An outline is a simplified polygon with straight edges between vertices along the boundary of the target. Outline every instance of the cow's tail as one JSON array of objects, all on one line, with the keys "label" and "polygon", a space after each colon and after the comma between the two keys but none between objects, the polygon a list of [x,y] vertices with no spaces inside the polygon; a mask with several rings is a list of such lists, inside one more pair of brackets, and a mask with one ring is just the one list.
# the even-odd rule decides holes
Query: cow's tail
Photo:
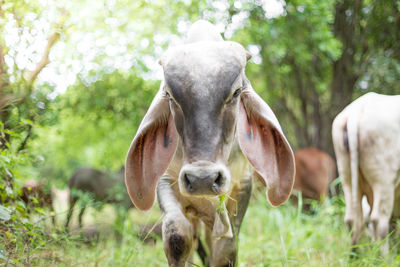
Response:
[{"label": "cow's tail", "polygon": [[359,199],[359,166],[358,133],[358,126],[359,112],[353,112],[349,117],[347,121],[347,133],[349,153],[350,163],[351,181],[352,187],[351,185],[352,191],[352,206],[354,211],[358,211]]}]

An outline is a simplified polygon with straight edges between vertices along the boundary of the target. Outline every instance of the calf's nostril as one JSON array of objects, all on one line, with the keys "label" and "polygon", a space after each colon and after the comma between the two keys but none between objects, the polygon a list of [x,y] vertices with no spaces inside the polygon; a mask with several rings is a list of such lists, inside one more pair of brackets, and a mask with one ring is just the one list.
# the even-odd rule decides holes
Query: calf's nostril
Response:
[{"label": "calf's nostril", "polygon": [[216,193],[218,193],[219,190],[222,184],[222,176],[220,172],[219,172],[212,186],[212,190]]},{"label": "calf's nostril", "polygon": [[214,182],[215,183],[219,186],[223,185],[222,184],[222,176],[220,172],[219,172],[217,177],[216,178]]}]

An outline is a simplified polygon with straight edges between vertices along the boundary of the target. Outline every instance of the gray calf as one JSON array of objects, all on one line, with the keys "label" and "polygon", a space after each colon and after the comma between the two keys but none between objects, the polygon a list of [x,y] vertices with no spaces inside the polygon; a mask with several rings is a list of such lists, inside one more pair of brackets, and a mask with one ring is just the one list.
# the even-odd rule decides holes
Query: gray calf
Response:
[{"label": "gray calf", "polygon": [[234,266],[236,259],[236,240],[250,198],[253,175],[258,176],[267,187],[267,193],[270,203],[276,206],[286,201],[291,192],[294,179],[294,158],[292,150],[282,131],[277,119],[267,104],[256,94],[245,74],[245,68],[249,55],[240,44],[223,40],[214,26],[206,21],[199,21],[192,26],[185,44],[170,49],[160,61],[164,71],[164,80],[159,91],[142,121],[129,149],[126,162],[126,183],[130,197],[138,209],[147,210],[152,207],[157,186],[158,201],[163,213],[162,232],[165,252],[170,266],[184,266],[196,248],[198,232],[201,222],[206,226],[206,241],[210,251],[209,262],[211,266]]},{"label": "gray calf", "polygon": [[[110,175],[94,169],[88,168],[81,168],[75,172],[73,176],[69,179],[68,185],[71,193],[70,200],[70,204],[65,227],[68,227],[73,211],[74,206],[79,199],[79,195],[73,192],[79,191],[91,194],[95,201],[99,201],[109,203],[116,203],[128,209],[133,206],[125,189],[124,182],[124,169],[113,175]],[[83,206],[79,214],[79,224],[82,228],[82,217],[85,210],[85,206]]]}]

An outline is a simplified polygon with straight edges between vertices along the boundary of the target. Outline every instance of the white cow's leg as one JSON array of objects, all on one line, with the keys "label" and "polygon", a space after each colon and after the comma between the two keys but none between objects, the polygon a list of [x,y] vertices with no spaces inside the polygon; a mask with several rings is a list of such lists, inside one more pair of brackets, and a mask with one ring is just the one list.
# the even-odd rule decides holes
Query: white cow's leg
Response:
[{"label": "white cow's leg", "polygon": [[352,236],[352,246],[358,243],[362,233],[363,219],[361,202],[362,198],[361,190],[359,189],[358,195],[358,199],[353,203],[352,188],[349,159],[348,154],[343,153],[337,160],[338,165],[338,169],[342,184],[345,198],[346,206],[344,221],[348,228],[353,231]]},{"label": "white cow's leg", "polygon": [[[374,233],[375,240],[380,241],[385,239],[389,232],[389,227],[390,219],[392,214],[394,202],[394,189],[387,186],[379,186],[375,185],[373,188],[374,200],[371,216],[371,221],[373,225]],[[389,252],[389,244],[387,239],[380,247],[383,256]]]},{"label": "white cow's leg", "polygon": [[350,177],[347,178],[349,179],[344,178],[341,176],[342,183],[344,194],[345,201],[346,205],[345,210],[345,214],[344,221],[347,226],[348,226],[349,230],[352,230],[353,226],[354,218],[352,208],[351,185]]},{"label": "white cow's leg", "polygon": [[353,213],[353,220],[352,224],[353,228],[352,239],[352,245],[358,244],[362,234],[362,230],[364,221],[363,219],[362,204],[362,193],[359,187],[358,190],[358,195],[357,199],[351,201],[349,204],[351,204]]},{"label": "white cow's leg", "polygon": [[352,203],[351,185],[351,181],[350,168],[348,160],[348,155],[340,155],[343,157],[337,159],[339,175],[340,177],[344,193],[345,202],[346,204],[344,221],[350,231],[353,228],[354,216],[351,203]]}]

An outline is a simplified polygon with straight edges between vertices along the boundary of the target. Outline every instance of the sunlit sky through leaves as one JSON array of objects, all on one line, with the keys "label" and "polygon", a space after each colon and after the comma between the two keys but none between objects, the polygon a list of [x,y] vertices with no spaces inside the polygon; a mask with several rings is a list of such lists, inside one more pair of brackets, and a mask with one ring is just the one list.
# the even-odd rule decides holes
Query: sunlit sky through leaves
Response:
[{"label": "sunlit sky through leaves", "polygon": [[[141,61],[149,70],[140,74],[146,79],[162,79],[162,71],[156,60],[163,54],[165,44],[173,45],[179,43],[190,27],[191,23],[186,20],[180,20],[177,25],[177,31],[180,36],[163,33],[157,33],[150,37],[143,34],[151,20],[145,22],[142,17],[136,18],[118,6],[118,1],[69,1],[61,3],[48,0],[40,0],[39,2],[44,11],[39,15],[29,11],[24,19],[26,24],[31,26],[22,28],[18,33],[16,20],[9,13],[4,30],[6,45],[9,49],[5,58],[12,82],[14,73],[23,70],[32,71],[41,57],[49,35],[54,29],[60,18],[60,10],[66,10],[68,15],[64,22],[67,29],[52,49],[50,55],[50,63],[42,71],[38,77],[38,84],[48,83],[56,89],[48,98],[53,98],[57,95],[66,91],[67,87],[75,83],[78,75],[87,79],[89,83],[99,79],[94,75],[89,75],[101,70],[110,71],[117,69],[129,70]],[[227,1],[213,1],[211,7],[215,10],[216,25],[226,38],[231,38],[236,30],[240,28],[249,13],[241,12],[232,17],[232,23],[227,26],[222,18],[219,22],[218,14],[224,15],[228,6]],[[285,2],[281,0],[263,0],[263,7],[266,18],[274,18],[284,15]],[[259,55],[260,47],[255,44],[250,44],[247,48],[253,56],[253,63],[261,64],[261,59]],[[242,2],[236,1],[233,5],[238,9],[242,8]],[[150,40],[153,44],[153,51],[149,52]],[[124,26],[123,30],[119,30]]]}]

